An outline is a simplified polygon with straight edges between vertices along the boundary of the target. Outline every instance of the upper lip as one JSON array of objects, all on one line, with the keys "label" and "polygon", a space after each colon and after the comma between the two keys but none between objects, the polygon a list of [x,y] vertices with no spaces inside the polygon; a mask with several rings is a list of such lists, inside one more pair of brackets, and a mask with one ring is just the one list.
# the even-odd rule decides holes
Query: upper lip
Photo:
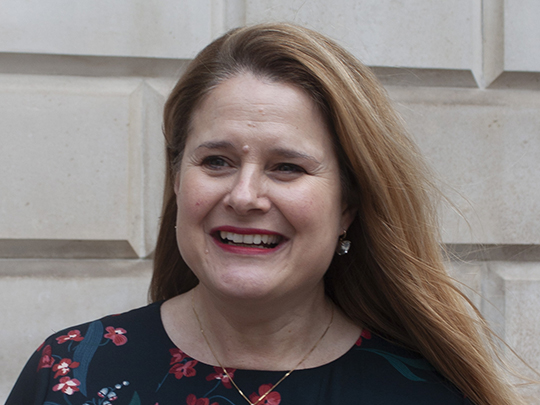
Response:
[{"label": "upper lip", "polygon": [[243,228],[232,226],[225,225],[227,226],[219,226],[211,229],[210,234],[214,234],[221,231],[229,232],[244,235],[253,235],[257,234],[264,235],[277,235],[286,238],[280,233],[265,229],[253,228]]}]

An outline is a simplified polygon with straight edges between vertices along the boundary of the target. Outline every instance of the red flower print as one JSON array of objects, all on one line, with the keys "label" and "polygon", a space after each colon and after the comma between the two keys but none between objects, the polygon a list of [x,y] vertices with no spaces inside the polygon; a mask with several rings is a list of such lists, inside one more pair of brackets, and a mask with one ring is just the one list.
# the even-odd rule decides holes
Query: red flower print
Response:
[{"label": "red flower print", "polygon": [[[231,389],[232,387],[229,377],[224,373],[221,367],[214,367],[215,373],[211,374],[206,377],[207,382],[215,379],[217,380],[221,380],[221,381],[226,388]],[[230,368],[226,368],[227,373],[228,373],[231,378],[234,378],[234,373],[237,369]]]},{"label": "red flower print", "polygon": [[174,374],[177,379],[181,379],[184,376],[188,377],[192,377],[196,375],[196,371],[193,367],[199,362],[196,360],[190,360],[192,361],[188,361],[184,364],[180,363],[175,364],[170,368],[169,373]]},{"label": "red flower print", "polygon": [[125,329],[121,328],[115,328],[111,326],[107,327],[106,328],[107,332],[109,332],[104,335],[105,338],[111,339],[113,343],[117,346],[120,346],[126,344],[128,340],[126,336],[124,336],[127,332]]},{"label": "red flower print", "polygon": [[[257,404],[264,405],[278,405],[281,401],[281,397],[279,393],[275,391],[273,391],[266,395],[262,401]],[[258,391],[259,395],[252,393],[249,397],[250,401],[254,404],[273,387],[269,384],[265,384],[260,386]]]},{"label": "red flower print", "polygon": [[169,350],[172,357],[170,363],[171,364],[182,362],[187,356],[186,354],[179,349],[178,348],[174,348]]},{"label": "red flower print", "polygon": [[64,358],[58,363],[53,366],[53,371],[57,372],[56,373],[54,377],[55,378],[56,378],[61,375],[64,376],[68,374],[70,370],[71,369],[79,367],[80,363],[78,362],[72,362],[72,360],[67,358]]},{"label": "red flower print", "polygon": [[42,352],[42,355],[39,362],[37,370],[38,371],[43,368],[51,368],[55,361],[53,357],[52,356],[52,350],[50,345],[46,345]]},{"label": "red flower print", "polygon": [[53,387],[53,391],[61,391],[65,394],[70,395],[72,395],[79,390],[78,386],[80,385],[80,381],[76,379],[70,379],[70,377],[62,377],[59,384],[58,384]]},{"label": "red flower print", "polygon": [[[189,394],[186,401],[187,405],[210,405],[210,401],[208,398],[199,398],[198,400],[194,394]],[[214,402],[211,405],[220,405],[216,402]]]},{"label": "red flower print", "polygon": [[360,336],[355,344],[357,346],[361,346],[363,338],[367,339],[371,339],[372,336],[371,335],[370,331],[366,329],[363,329]]},{"label": "red flower print", "polygon": [[81,336],[81,332],[78,330],[70,330],[67,335],[63,335],[59,337],[56,338],[58,344],[61,344],[71,340],[76,341],[78,342],[83,340],[85,338]]}]

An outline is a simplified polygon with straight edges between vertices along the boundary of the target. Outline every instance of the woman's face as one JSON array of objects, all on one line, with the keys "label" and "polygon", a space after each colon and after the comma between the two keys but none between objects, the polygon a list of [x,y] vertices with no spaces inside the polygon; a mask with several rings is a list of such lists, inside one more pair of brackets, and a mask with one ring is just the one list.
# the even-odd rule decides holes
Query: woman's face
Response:
[{"label": "woman's face", "polygon": [[178,208],[177,225],[177,240],[182,257],[199,279],[202,287],[225,297],[263,299],[294,294],[297,298],[323,287],[322,278],[332,259],[339,236],[353,219],[342,202],[338,162],[332,146],[331,136],[317,107],[304,92],[288,84],[267,82],[248,73],[227,80],[212,91],[194,113],[191,132],[188,136],[180,170],[175,181]]}]

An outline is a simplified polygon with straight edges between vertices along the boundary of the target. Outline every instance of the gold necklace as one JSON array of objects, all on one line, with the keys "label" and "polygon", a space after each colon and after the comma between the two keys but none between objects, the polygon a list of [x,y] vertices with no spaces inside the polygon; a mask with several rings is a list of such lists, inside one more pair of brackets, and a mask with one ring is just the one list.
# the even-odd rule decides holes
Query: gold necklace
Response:
[{"label": "gold necklace", "polygon": [[269,395],[273,390],[304,362],[315,349],[325,336],[333,323],[334,313],[334,307],[332,307],[331,319],[325,330],[315,344],[303,358],[275,384],[263,395],[255,402],[253,404],[234,381],[225,368],[219,360],[208,339],[205,333],[201,322],[197,312],[194,306],[194,291],[192,291],[191,306],[198,323],[202,335],[215,359],[229,380],[243,398],[251,405],[256,405]]}]

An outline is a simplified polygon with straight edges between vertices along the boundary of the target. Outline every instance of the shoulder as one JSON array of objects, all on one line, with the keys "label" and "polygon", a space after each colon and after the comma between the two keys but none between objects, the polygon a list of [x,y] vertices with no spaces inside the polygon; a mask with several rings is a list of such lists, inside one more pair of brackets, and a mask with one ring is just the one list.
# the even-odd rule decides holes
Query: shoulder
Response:
[{"label": "shoulder", "polygon": [[[166,340],[166,335],[163,330],[160,313],[161,302],[158,302],[120,314],[111,314],[95,320],[65,328],[49,336],[42,345],[38,348],[38,352],[42,352],[41,359],[44,368],[48,360],[52,365],[55,359],[70,358],[93,357],[98,348],[100,353],[105,353],[115,348],[132,346],[134,344],[140,347],[146,343],[151,330],[154,339]],[[48,356],[52,356],[49,361]]]},{"label": "shoulder", "polygon": [[[161,303],[155,303],[121,314],[109,315],[96,320],[69,327],[59,331],[48,337],[34,353],[23,370],[8,400],[8,404],[26,403],[31,404],[41,404],[47,400],[57,403],[64,403],[63,396],[67,396],[97,392],[103,387],[111,386],[110,377],[124,377],[118,382],[130,381],[123,368],[134,369],[134,363],[138,360],[148,361],[156,357],[156,352],[162,354],[163,362],[168,362],[170,344],[161,324],[160,311]],[[133,353],[142,353],[136,357]]]},{"label": "shoulder", "polygon": [[[400,404],[407,397],[407,403],[416,404],[463,404],[467,403],[463,394],[437,371],[421,354],[407,349],[366,330],[364,330],[354,346],[349,352],[345,361],[352,377],[362,381],[367,394],[377,398],[381,403],[392,403],[397,400]],[[387,398],[387,402],[381,400]]]},{"label": "shoulder", "polygon": [[422,356],[418,353],[407,349],[367,330],[363,330],[361,335],[356,342],[350,353],[350,357],[356,359],[360,358],[371,367],[370,374],[377,373],[386,374],[396,374],[396,377],[402,377],[406,380],[420,382],[430,378],[435,372],[434,367]]},{"label": "shoulder", "polygon": [[158,323],[161,323],[160,313],[160,309],[162,302],[156,302],[143,307],[138,308],[119,314],[111,314],[95,320],[72,326],[63,329],[50,336],[47,340],[54,339],[60,342],[76,339],[74,334],[78,336],[76,331],[82,332],[87,330],[97,323],[103,324],[105,328],[114,328],[118,325],[119,328],[141,329],[148,330],[145,325]]},{"label": "shoulder", "polygon": [[145,347],[157,342],[166,342],[167,338],[162,325],[160,314],[161,301],[120,314],[111,314],[95,320],[63,329],[48,337],[42,346],[41,350],[46,356],[50,351],[54,358],[88,359],[97,356],[107,358],[114,354],[115,359],[122,355],[129,356],[130,349]]}]

